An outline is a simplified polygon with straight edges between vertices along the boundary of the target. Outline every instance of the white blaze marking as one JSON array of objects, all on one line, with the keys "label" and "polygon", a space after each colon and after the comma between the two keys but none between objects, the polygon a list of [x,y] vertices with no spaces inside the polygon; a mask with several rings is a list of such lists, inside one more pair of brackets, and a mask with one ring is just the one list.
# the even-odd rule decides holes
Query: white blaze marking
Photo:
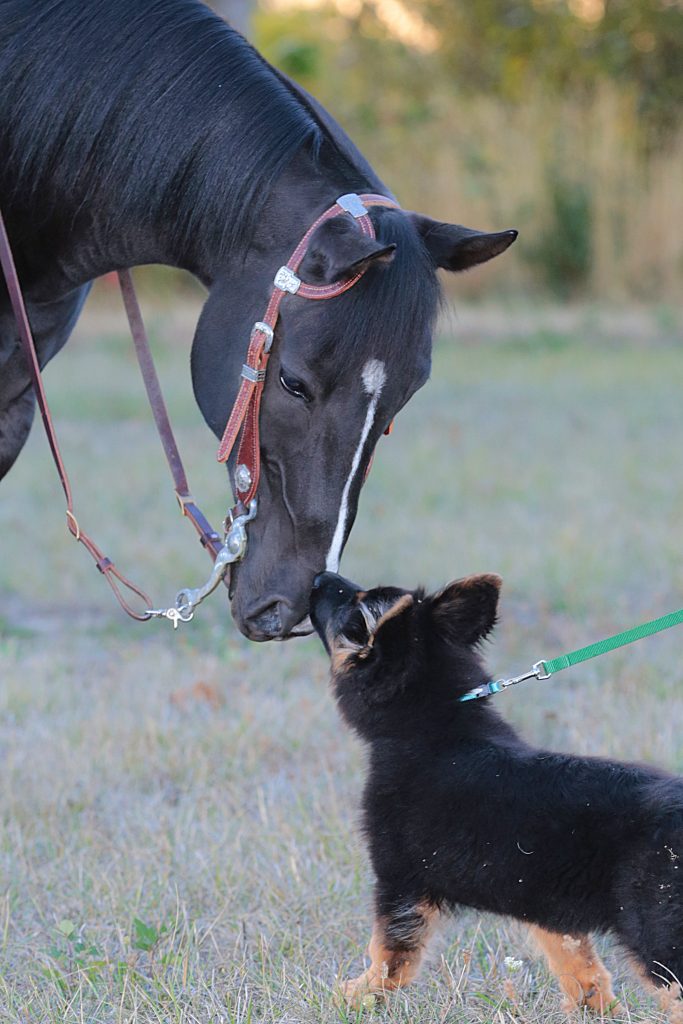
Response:
[{"label": "white blaze marking", "polygon": [[326,561],[326,571],[338,572],[348,513],[348,498],[353,481],[359,466],[365,444],[374,421],[378,403],[386,379],[385,364],[373,358],[364,365],[361,377],[364,392],[371,397],[358,445],[354,454],[349,475],[346,481],[342,494],[338,519]]}]

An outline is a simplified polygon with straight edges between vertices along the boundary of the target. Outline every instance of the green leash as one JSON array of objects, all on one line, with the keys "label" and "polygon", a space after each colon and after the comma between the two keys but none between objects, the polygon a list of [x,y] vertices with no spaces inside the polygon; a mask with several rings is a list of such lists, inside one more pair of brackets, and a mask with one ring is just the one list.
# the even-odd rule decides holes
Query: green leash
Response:
[{"label": "green leash", "polygon": [[545,680],[555,673],[662,631],[683,623],[683,608],[610,637],[547,661],[542,660],[534,664],[531,670],[515,677],[490,682],[469,691],[458,699],[462,702],[489,696],[531,678]]}]

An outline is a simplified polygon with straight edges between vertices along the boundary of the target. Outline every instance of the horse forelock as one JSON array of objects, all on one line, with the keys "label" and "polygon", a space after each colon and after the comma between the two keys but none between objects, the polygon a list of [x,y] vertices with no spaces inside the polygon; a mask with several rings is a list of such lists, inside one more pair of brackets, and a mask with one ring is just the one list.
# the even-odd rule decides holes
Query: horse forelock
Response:
[{"label": "horse forelock", "polygon": [[393,391],[410,390],[417,383],[414,375],[426,372],[430,351],[431,337],[441,301],[441,293],[434,266],[418,232],[404,211],[371,207],[371,215],[378,240],[396,245],[394,260],[386,267],[370,267],[361,280],[340,299],[337,313],[330,311],[330,317],[338,320],[336,329],[323,333],[316,342],[320,347],[320,362],[324,367],[329,386],[334,387],[342,375],[359,375],[368,359],[377,358],[386,366],[387,387]]}]

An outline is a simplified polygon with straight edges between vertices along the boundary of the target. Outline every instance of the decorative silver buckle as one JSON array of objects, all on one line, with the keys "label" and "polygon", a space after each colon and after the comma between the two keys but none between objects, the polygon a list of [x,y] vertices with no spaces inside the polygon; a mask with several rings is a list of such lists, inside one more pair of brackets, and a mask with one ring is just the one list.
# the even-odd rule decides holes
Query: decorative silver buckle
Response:
[{"label": "decorative silver buckle", "polygon": [[274,279],[274,286],[280,290],[292,294],[296,294],[301,286],[301,279],[286,265],[281,267],[277,272]]},{"label": "decorative silver buckle", "polygon": [[254,323],[252,330],[252,335],[257,332],[264,334],[266,338],[264,349],[264,352],[269,353],[272,346],[274,335],[273,328],[268,324],[262,321],[258,321]]},{"label": "decorative silver buckle", "polygon": [[350,193],[342,196],[336,200],[337,204],[346,212],[350,214],[355,218],[360,218],[366,215],[368,211],[359,196],[355,193]]},{"label": "decorative silver buckle", "polygon": [[249,490],[252,482],[252,477],[249,468],[244,464],[239,464],[235,471],[235,484],[239,493],[244,494]]},{"label": "decorative silver buckle", "polygon": [[255,369],[246,364],[243,364],[241,375],[244,378],[254,383],[259,383],[265,381],[266,377],[266,369]]}]

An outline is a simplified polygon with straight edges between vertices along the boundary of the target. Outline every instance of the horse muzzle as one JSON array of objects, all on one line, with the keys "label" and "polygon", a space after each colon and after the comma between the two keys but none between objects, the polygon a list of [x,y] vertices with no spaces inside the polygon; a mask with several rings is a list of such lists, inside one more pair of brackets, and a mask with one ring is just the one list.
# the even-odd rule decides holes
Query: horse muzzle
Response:
[{"label": "horse muzzle", "polygon": [[313,627],[307,614],[302,615],[301,609],[293,606],[286,598],[276,597],[259,603],[243,617],[233,605],[233,616],[243,634],[249,639],[256,642],[264,642],[272,640],[284,640],[300,636],[306,636],[313,632]]}]

